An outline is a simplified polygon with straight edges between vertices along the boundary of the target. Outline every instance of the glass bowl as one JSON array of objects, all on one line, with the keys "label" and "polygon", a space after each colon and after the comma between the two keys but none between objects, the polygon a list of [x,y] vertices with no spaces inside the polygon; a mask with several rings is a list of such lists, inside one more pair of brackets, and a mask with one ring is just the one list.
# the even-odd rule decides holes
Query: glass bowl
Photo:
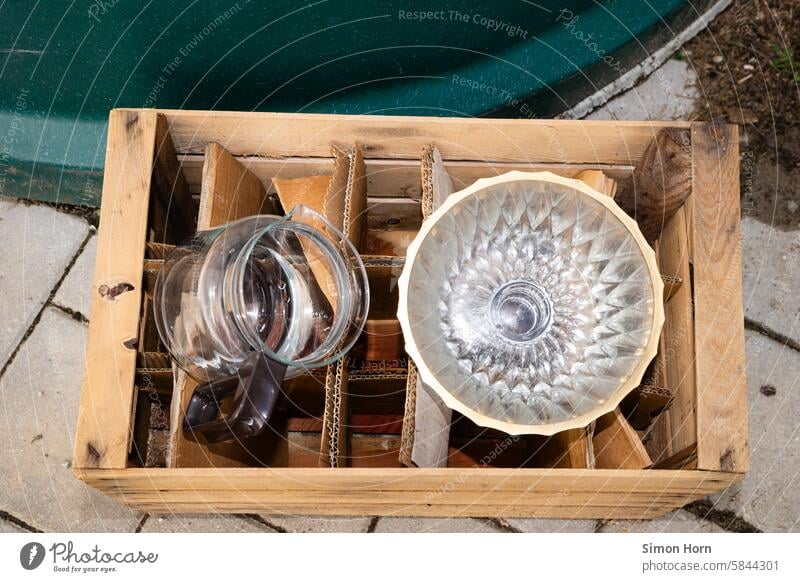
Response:
[{"label": "glass bowl", "polygon": [[415,361],[424,382],[433,388],[447,405],[482,426],[499,429],[511,434],[549,434],[584,426],[613,409],[640,382],[646,368],[654,356],[663,322],[663,286],[655,261],[655,255],[632,220],[611,199],[579,181],[544,173],[511,172],[495,178],[479,180],[467,189],[452,195],[425,223],[410,247],[400,282],[399,316],[409,356]]}]

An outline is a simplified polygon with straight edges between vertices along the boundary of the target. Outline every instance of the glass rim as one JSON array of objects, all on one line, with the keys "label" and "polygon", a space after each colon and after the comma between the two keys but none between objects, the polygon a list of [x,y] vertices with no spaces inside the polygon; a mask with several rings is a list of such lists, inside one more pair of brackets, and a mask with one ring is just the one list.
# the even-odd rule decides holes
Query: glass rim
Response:
[{"label": "glass rim", "polygon": [[[326,256],[341,258],[338,267],[341,278],[336,277],[337,283],[342,282],[350,289],[336,289],[340,296],[347,296],[341,291],[358,292],[360,297],[349,299],[345,317],[341,317],[334,325],[334,329],[318,348],[301,358],[293,359],[284,357],[272,349],[237,317],[234,318],[237,326],[252,348],[262,352],[269,358],[288,366],[306,369],[328,365],[342,358],[354,345],[364,328],[369,307],[369,286],[365,268],[360,255],[350,240],[321,213],[305,205],[295,205],[289,212],[256,231],[240,251],[234,263],[236,270],[231,291],[235,305],[241,306],[245,305],[244,272],[260,240],[280,230],[289,230],[310,240],[325,250],[322,241],[330,245]],[[308,215],[321,224],[323,228],[292,221],[298,215]],[[357,277],[356,281],[351,280],[351,272]]]}]

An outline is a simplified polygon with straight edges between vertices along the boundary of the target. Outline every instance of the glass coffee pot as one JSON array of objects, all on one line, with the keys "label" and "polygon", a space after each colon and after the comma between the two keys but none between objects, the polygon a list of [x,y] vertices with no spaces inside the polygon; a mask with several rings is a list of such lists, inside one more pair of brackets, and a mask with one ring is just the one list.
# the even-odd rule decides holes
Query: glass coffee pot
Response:
[{"label": "glass coffee pot", "polygon": [[157,279],[154,295],[155,317],[159,335],[176,363],[202,384],[197,387],[186,410],[183,429],[202,432],[210,442],[254,436],[265,428],[279,395],[282,379],[310,368],[324,366],[342,357],[351,347],[363,329],[370,299],[364,264],[350,241],[318,212],[299,205],[283,217],[262,215],[245,218],[214,229],[200,232],[170,253]]}]

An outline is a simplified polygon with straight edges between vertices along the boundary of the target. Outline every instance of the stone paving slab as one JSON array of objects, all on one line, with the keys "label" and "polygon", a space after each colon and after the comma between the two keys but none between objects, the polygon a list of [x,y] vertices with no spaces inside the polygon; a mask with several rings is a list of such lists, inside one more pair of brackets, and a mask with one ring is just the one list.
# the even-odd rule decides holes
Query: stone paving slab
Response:
[{"label": "stone paving slab", "polygon": [[0,367],[5,363],[24,335],[88,233],[89,225],[80,218],[65,214],[48,207],[35,205],[28,206],[19,200],[0,198],[0,266],[0,322]]},{"label": "stone paving slab", "polygon": [[681,509],[652,520],[613,520],[602,525],[598,531],[602,533],[726,533],[723,529],[708,521],[697,517],[687,511]]},{"label": "stone paving slab", "polygon": [[488,519],[466,518],[415,518],[393,517],[380,517],[374,531],[378,533],[459,533],[501,533],[505,531],[499,526]]},{"label": "stone paving slab", "polygon": [[800,343],[800,302],[797,298],[797,292],[800,288],[800,231],[782,231],[757,220],[744,216],[742,223],[743,255],[743,282],[745,313],[746,317]]},{"label": "stone paving slab", "polygon": [[749,416],[750,470],[742,482],[711,498],[716,509],[731,511],[763,531],[774,532],[800,531],[800,425],[800,401],[798,395],[800,388],[800,353],[757,333],[748,331],[746,335]]},{"label": "stone paving slab", "polygon": [[366,517],[308,516],[262,515],[262,518],[268,523],[292,533],[327,533],[331,532],[354,533],[366,533],[373,518]]},{"label": "stone paving slab", "polygon": [[624,120],[671,120],[686,119],[693,113],[695,100],[699,95],[696,75],[686,62],[673,59],[668,61],[638,85],[615,97],[586,117],[591,120],[607,120],[611,119]]},{"label": "stone paving slab", "polygon": [[26,533],[30,534],[31,533],[24,529],[9,521],[0,518],[0,534],[13,533]]},{"label": "stone paving slab", "polygon": [[88,319],[91,305],[91,286],[94,275],[98,236],[92,236],[64,279],[54,299],[56,303],[79,313]]},{"label": "stone paving slab", "polygon": [[140,516],[79,481],[72,474],[70,465],[83,369],[87,327],[55,308],[46,308],[40,321],[0,380],[0,489],[0,508],[35,528],[45,531],[86,532],[134,531]]},{"label": "stone paving slab", "polygon": [[512,527],[524,533],[594,533],[598,523],[596,520],[585,520],[577,519],[573,520],[553,519],[537,519],[509,518],[504,520]]},{"label": "stone paving slab", "polygon": [[230,515],[158,515],[154,514],[149,516],[141,530],[142,533],[269,533],[274,531],[253,519],[242,516]]}]

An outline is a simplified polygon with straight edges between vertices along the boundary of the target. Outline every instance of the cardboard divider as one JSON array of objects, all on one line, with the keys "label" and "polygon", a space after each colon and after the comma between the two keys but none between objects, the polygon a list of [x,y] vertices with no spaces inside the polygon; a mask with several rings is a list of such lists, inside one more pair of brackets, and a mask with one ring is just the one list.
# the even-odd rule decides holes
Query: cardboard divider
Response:
[{"label": "cardboard divider", "polygon": [[145,372],[138,380],[136,384],[134,411],[134,420],[131,450],[129,456],[129,465],[141,467],[166,467],[170,440],[170,422],[171,390],[160,389],[153,386],[149,380],[149,375]]},{"label": "cardboard divider", "polygon": [[[366,229],[367,209],[367,196],[366,171],[360,147],[356,143],[346,152],[333,146],[336,162],[334,172],[323,207],[325,216],[344,233],[357,250],[361,250],[364,233]],[[348,455],[349,444],[347,422],[348,390],[348,366],[350,355],[348,354],[337,362],[328,366],[325,384],[325,403],[321,434],[321,447],[318,462],[320,466],[338,467],[343,466]]]},{"label": "cardboard divider", "polygon": [[[447,465],[450,431],[452,412],[435,392],[421,380],[413,362],[409,360],[409,372],[406,390],[406,403],[400,453],[400,461],[407,466],[432,467],[442,467]],[[455,189],[453,182],[446,169],[438,149],[432,144],[423,149],[421,160],[421,178],[422,188],[421,207],[423,219],[427,219]]]},{"label": "cardboard divider", "polygon": [[370,307],[365,329],[351,351],[352,358],[369,362],[396,361],[405,357],[403,338],[397,318],[398,290],[398,280],[403,268],[404,260],[366,255],[362,257],[364,262],[370,289]]}]

